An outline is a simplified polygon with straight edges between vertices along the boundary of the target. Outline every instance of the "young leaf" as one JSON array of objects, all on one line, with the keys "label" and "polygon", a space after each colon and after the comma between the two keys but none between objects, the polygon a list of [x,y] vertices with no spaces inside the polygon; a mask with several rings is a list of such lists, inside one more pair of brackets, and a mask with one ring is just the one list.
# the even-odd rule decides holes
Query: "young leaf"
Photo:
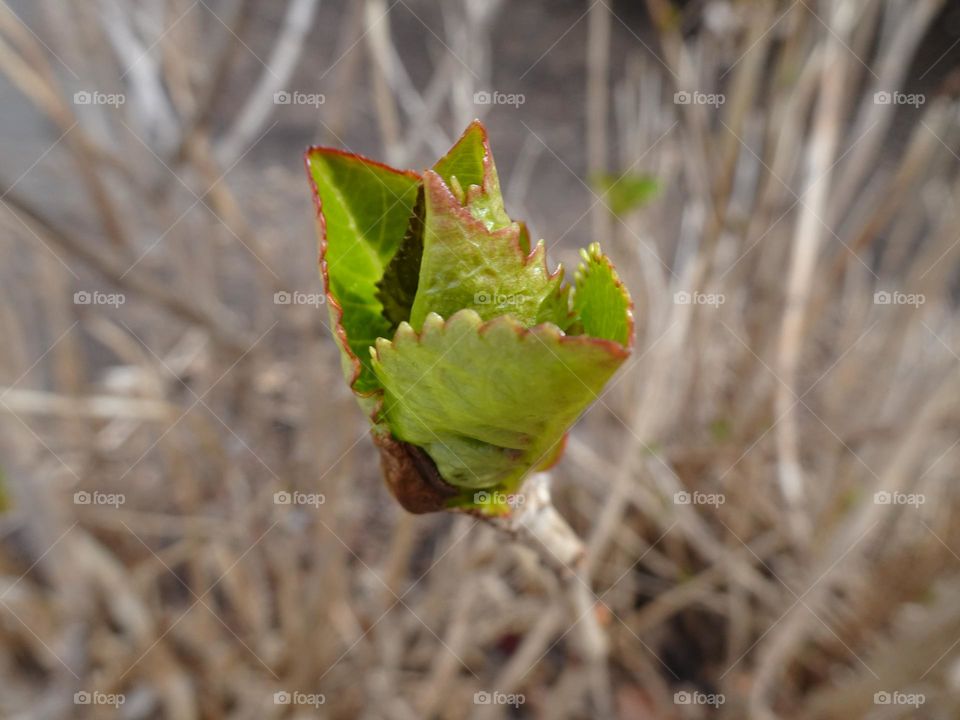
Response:
[{"label": "young leaf", "polygon": [[452,182],[452,178],[456,177],[461,187],[465,189],[471,185],[483,186],[486,170],[485,160],[490,156],[486,134],[482,126],[477,120],[469,125],[460,138],[448,152],[434,165],[433,169],[444,181],[449,186]]},{"label": "young leaf", "polygon": [[[574,334],[571,327],[576,317],[571,308],[571,297],[573,288],[569,285],[560,285],[553,294],[547,296],[539,309],[536,320],[536,324],[547,323],[554,323],[560,330]],[[563,278],[563,268],[559,266],[558,271]]]},{"label": "young leaf", "polygon": [[461,488],[513,487],[529,470],[545,461],[570,425],[593,400],[630,351],[619,343],[582,336],[566,336],[550,324],[526,328],[510,314],[485,323],[479,314],[469,309],[456,312],[447,322],[431,312],[419,334],[408,323],[401,324],[393,340],[378,339],[373,354],[373,369],[386,391],[381,415],[397,439],[426,449],[446,482]]},{"label": "young leaf", "polygon": [[614,341],[623,345],[629,345],[633,331],[632,322],[631,301],[612,264],[602,253],[598,243],[592,243],[587,250],[580,250],[583,260],[578,269],[575,280],[576,286],[573,295],[573,308],[578,317],[581,332],[589,336]]},{"label": "young leaf", "polygon": [[[433,169],[447,185],[458,188],[468,211],[491,230],[508,226],[512,223],[504,210],[497,176],[485,130],[481,124],[474,121],[450,151],[434,165]],[[383,305],[385,315],[395,329],[398,323],[410,319],[412,306],[418,287],[423,251],[424,213],[422,185],[404,238],[378,285],[377,297]],[[525,228],[520,228],[524,235],[520,243],[529,254],[529,239],[525,234]]]},{"label": "young leaf", "polygon": [[336,339],[342,351],[345,375],[352,389],[362,395],[369,395],[379,389],[369,364],[369,348],[377,338],[391,333],[391,322],[383,315],[383,306],[376,293],[385,268],[396,251],[409,223],[419,184],[417,173],[396,170],[354,154],[323,148],[312,148],[306,154],[306,165],[313,185],[320,237],[320,264],[325,283],[331,320],[334,324]]},{"label": "young leaf", "polygon": [[460,191],[453,193],[460,204],[465,206],[472,216],[484,223],[488,230],[496,230],[510,225],[511,221],[505,210],[497,174],[486,130],[479,121],[474,121],[447,154],[436,163],[433,169],[449,188],[457,187]]},{"label": "young leaf", "polygon": [[316,201],[321,242],[320,262],[347,380],[371,417],[387,483],[402,505],[413,513],[455,507],[490,515],[511,512],[500,493],[477,493],[478,488],[512,493],[528,472],[551,465],[562,452],[566,430],[594,398],[629,353],[633,338],[630,297],[597,244],[586,250],[573,287],[563,284],[563,268],[548,272],[543,241],[532,247],[526,226],[507,217],[485,128],[475,121],[446,156],[424,174],[396,170],[355,155],[322,148],[311,148],[306,159]]},{"label": "young leaf", "polygon": [[417,293],[410,316],[410,325],[419,330],[428,312],[448,318],[459,309],[472,308],[485,320],[509,313],[528,326],[536,323],[541,304],[559,288],[562,278],[559,273],[551,274],[547,271],[544,246],[540,242],[531,254],[526,255],[521,246],[522,229],[517,222],[492,231],[460,204],[437,173],[428,170],[424,175],[425,217],[422,260]]}]

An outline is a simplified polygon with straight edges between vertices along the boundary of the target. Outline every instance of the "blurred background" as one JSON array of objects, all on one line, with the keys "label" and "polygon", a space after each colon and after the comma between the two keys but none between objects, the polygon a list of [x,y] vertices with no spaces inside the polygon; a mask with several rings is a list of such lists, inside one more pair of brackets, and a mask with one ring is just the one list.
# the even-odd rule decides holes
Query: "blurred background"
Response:
[{"label": "blurred background", "polygon": [[[505,718],[955,719],[960,713],[960,284],[960,7],[948,0],[432,1],[254,0],[1,0],[0,5],[0,241],[5,259],[0,276],[0,718],[28,719]],[[636,352],[573,431],[553,478],[556,505],[586,541],[587,617],[567,603],[556,578],[534,555],[470,516],[405,514],[384,489],[365,420],[343,382],[316,267],[317,241],[302,152],[309,143],[341,147],[404,167],[429,167],[475,116],[488,125],[508,208],[572,273],[579,248],[600,240],[634,295]],[[590,649],[578,640],[584,623],[601,626],[606,643]]]}]

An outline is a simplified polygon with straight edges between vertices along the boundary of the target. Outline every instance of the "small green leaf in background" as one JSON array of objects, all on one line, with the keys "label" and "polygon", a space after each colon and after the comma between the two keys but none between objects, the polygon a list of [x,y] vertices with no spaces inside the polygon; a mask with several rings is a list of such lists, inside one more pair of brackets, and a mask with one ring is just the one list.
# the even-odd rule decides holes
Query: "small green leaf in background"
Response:
[{"label": "small green leaf in background", "polygon": [[650,176],[634,173],[627,173],[621,176],[610,174],[599,174],[594,176],[591,183],[596,191],[603,196],[603,200],[614,214],[622,217],[643,206],[653,199],[659,191],[659,186],[656,180]]},{"label": "small green leaf in background", "polygon": [[732,435],[732,424],[728,418],[718,417],[711,422],[709,428],[712,439],[718,443],[723,443],[728,441]]}]

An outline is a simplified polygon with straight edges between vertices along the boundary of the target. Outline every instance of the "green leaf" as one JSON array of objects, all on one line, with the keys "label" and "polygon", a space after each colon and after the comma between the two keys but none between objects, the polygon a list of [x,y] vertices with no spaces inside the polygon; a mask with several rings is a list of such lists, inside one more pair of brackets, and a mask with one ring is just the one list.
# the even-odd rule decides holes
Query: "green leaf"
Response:
[{"label": "green leaf", "polygon": [[420,177],[414,172],[396,170],[354,154],[323,148],[311,148],[306,155],[307,168],[312,181],[320,232],[320,263],[326,286],[329,310],[337,342],[342,352],[344,373],[353,390],[362,395],[369,395],[380,388],[370,366],[368,349],[378,337],[390,335],[391,323],[383,314],[383,305],[377,297],[377,286],[407,229],[417,193]]},{"label": "green leaf", "polygon": [[418,330],[429,312],[448,318],[460,309],[472,308],[485,320],[509,313],[526,326],[535,325],[545,300],[558,292],[562,279],[560,271],[552,274],[547,270],[544,245],[541,241],[530,254],[524,253],[525,229],[517,222],[492,231],[462,206],[437,173],[428,170],[424,175],[425,209],[424,244],[418,291],[411,311],[410,324]]},{"label": "green leaf", "polygon": [[614,341],[625,346],[629,345],[632,338],[633,326],[630,297],[610,261],[602,252],[598,243],[592,243],[587,250],[580,250],[583,260],[578,269],[575,280],[576,286],[573,295],[573,308],[577,316],[578,331],[592,337]]},{"label": "green leaf", "polygon": [[380,338],[372,354],[374,371],[386,391],[381,416],[397,439],[425,448],[448,483],[461,488],[501,488],[511,492],[527,472],[555,454],[567,428],[593,400],[630,351],[623,344],[582,336],[566,336],[551,324],[527,328],[511,314],[486,322],[473,310],[461,310],[445,322],[438,314],[429,314],[419,335],[407,322],[400,325],[393,341]]},{"label": "green leaf", "polygon": [[568,291],[562,288],[562,270],[549,274],[542,242],[531,251],[530,237],[525,224],[511,221],[505,211],[496,170],[486,131],[478,121],[474,121],[450,151],[424,177],[425,205],[424,242],[417,294],[409,319],[414,328],[419,328],[428,312],[435,312],[446,318],[459,309],[472,308],[485,320],[509,313],[528,326],[541,322],[553,322],[565,330],[571,319]]},{"label": "green leaf", "polygon": [[563,284],[563,268],[548,272],[543,240],[532,246],[527,227],[507,216],[485,128],[475,121],[436,166],[423,174],[396,170],[353,154],[325,148],[311,148],[306,158],[318,215],[321,266],[346,378],[371,418],[388,485],[403,505],[415,513],[455,506],[488,515],[511,512],[504,498],[515,490],[528,472],[551,465],[561,454],[566,431],[629,354],[633,334],[630,297],[597,244],[585,251],[573,286]]},{"label": "green leaf", "polygon": [[489,155],[488,141],[484,128],[478,121],[474,121],[467,128],[461,137],[447,153],[434,165],[433,170],[440,175],[446,184],[451,185],[453,176],[457,178],[462,188],[466,188],[472,185],[482,185],[484,181],[485,169],[484,161]]},{"label": "green leaf", "polygon": [[600,174],[592,177],[592,183],[598,192],[604,195],[606,204],[613,213],[619,216],[624,216],[648,203],[659,191],[659,185],[655,179],[649,176],[635,173],[627,173],[618,177],[612,174]]},{"label": "green leaf", "polygon": [[[563,332],[572,331],[572,325],[576,318],[571,308],[571,297],[573,288],[569,285],[559,285],[555,292],[547,296],[540,307],[536,320],[537,324],[544,323],[553,323]],[[557,269],[562,274],[564,269],[561,267]]]},{"label": "green leaf", "polygon": [[710,423],[709,428],[710,435],[713,441],[719,444],[729,441],[732,436],[732,424],[729,418],[717,417]]},{"label": "green leaf", "polygon": [[509,226],[511,221],[505,210],[497,174],[486,130],[479,121],[473,121],[458,141],[444,157],[436,163],[433,169],[442,179],[461,205],[465,206],[474,217],[484,223],[489,231]]}]

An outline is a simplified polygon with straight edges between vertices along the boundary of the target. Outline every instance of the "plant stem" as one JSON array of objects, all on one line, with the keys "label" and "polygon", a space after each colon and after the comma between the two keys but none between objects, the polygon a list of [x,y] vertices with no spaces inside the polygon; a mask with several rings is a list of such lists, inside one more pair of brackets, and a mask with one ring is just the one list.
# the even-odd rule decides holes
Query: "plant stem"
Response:
[{"label": "plant stem", "polygon": [[596,718],[612,717],[612,705],[607,664],[608,640],[594,610],[595,596],[586,577],[585,552],[583,541],[553,505],[550,492],[551,476],[547,473],[538,473],[530,477],[523,486],[521,494],[523,500],[509,518],[492,520],[493,524],[519,542],[534,550],[545,566],[552,571],[563,593],[568,612],[572,618],[570,630],[577,651],[588,668]]}]

